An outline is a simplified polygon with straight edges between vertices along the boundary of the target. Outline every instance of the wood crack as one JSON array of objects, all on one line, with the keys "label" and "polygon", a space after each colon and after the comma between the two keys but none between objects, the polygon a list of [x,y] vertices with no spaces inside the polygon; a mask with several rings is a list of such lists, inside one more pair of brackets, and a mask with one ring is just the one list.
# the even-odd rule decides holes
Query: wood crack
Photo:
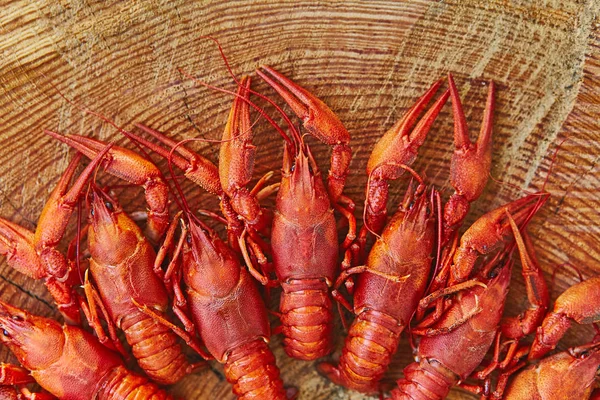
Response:
[{"label": "wood crack", "polygon": [[55,309],[52,304],[26,289],[19,284],[4,276],[5,275],[0,275],[0,278],[9,284],[15,287],[19,290],[24,293],[28,296],[42,303],[49,308],[53,310],[55,310]]}]

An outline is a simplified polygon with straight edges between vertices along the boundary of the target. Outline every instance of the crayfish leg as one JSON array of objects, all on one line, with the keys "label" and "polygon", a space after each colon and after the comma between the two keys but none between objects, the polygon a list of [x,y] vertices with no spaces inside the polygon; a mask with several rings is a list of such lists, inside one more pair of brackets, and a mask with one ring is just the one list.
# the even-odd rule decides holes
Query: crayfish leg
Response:
[{"label": "crayfish leg", "polygon": [[545,315],[549,305],[549,299],[548,288],[541,269],[539,266],[533,245],[529,236],[525,230],[522,235],[513,218],[509,215],[508,217],[518,248],[522,266],[522,273],[525,283],[528,300],[530,304],[530,308],[517,317],[505,318],[501,324],[501,330],[506,337],[512,339],[519,339],[532,333],[541,323]]},{"label": "crayfish leg", "polygon": [[28,370],[22,367],[16,365],[5,363],[0,363],[0,386],[17,385],[25,385],[30,383],[34,383],[35,381]]},{"label": "crayfish leg", "polygon": [[508,246],[507,242],[512,234],[512,229],[507,214],[520,226],[524,226],[548,199],[549,195],[544,193],[525,196],[489,212],[478,219],[469,227],[461,237],[460,244],[454,255],[448,285],[453,285],[465,281],[470,276],[478,261],[483,255],[490,254]]},{"label": "crayfish leg", "polygon": [[540,358],[548,352],[556,347],[558,342],[574,322],[582,324],[587,323],[592,323],[600,321],[600,312],[597,305],[600,303],[600,277],[593,277],[570,287],[556,299],[554,307],[552,311],[548,313],[541,326],[537,330],[536,335],[529,354],[529,360]]},{"label": "crayfish leg", "polygon": [[[89,279],[89,270],[86,269],[83,287],[87,302],[82,299],[80,301],[80,306],[90,326],[94,331],[100,342],[113,350],[117,350],[125,359],[129,359],[129,355],[123,346],[116,332],[116,327],[109,314],[107,309],[102,300],[97,290],[93,286]],[[99,311],[107,325],[108,331],[108,337],[101,324],[99,317]],[[107,342],[110,338],[110,343]]]}]

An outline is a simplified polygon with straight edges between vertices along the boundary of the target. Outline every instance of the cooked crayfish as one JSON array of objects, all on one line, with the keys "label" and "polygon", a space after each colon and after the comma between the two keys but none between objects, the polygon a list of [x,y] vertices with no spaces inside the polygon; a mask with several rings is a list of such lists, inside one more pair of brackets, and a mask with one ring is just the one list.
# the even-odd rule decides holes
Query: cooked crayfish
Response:
[{"label": "cooked crayfish", "polygon": [[283,289],[280,302],[280,310],[285,350],[289,356],[305,360],[310,360],[322,357],[331,352],[333,321],[332,303],[329,292],[337,274],[339,248],[336,224],[328,194],[323,183],[320,172],[307,145],[299,144],[298,155],[289,154],[293,150],[286,147],[285,151],[281,185],[279,191],[274,215],[271,242],[275,271]]},{"label": "cooked crayfish", "polygon": [[[99,337],[103,339],[103,331],[98,322],[97,310],[107,310],[105,317],[109,326],[116,326],[122,330],[140,367],[155,381],[162,384],[171,384],[176,382],[193,369],[183,354],[178,336],[156,318],[140,310],[140,306],[151,309],[164,320],[169,304],[169,296],[164,283],[154,269],[160,270],[160,265],[155,267],[157,255],[136,224],[122,209],[114,199],[92,184],[90,193],[89,212],[88,247],[91,257],[89,261],[89,270],[97,287],[93,288],[87,279],[85,285],[90,311],[90,325],[95,328]],[[184,332],[178,331],[179,335],[187,339],[188,343],[194,346],[192,339]],[[111,338],[115,343],[118,339],[112,332]]]},{"label": "cooked crayfish", "polygon": [[188,304],[198,332],[210,353],[220,362],[224,364],[226,378],[233,386],[234,393],[241,399],[247,400],[254,399],[286,399],[286,393],[273,355],[267,344],[270,337],[270,329],[265,305],[251,276],[240,264],[238,256],[213,232],[205,230],[195,219],[189,218],[186,225],[188,232],[181,235],[183,279],[187,287]]},{"label": "cooked crayfish", "polygon": [[257,69],[257,73],[278,91],[298,116],[304,120],[304,127],[318,139],[334,146],[331,169],[328,180],[329,193],[323,182],[320,171],[307,145],[292,125],[294,146],[286,143],[283,160],[282,179],[277,198],[271,235],[271,243],[275,272],[283,290],[280,303],[281,330],[285,336],[284,341],[285,350],[289,356],[305,360],[313,360],[327,355],[332,350],[333,310],[329,292],[337,276],[339,247],[337,230],[332,204],[350,218],[350,240],[355,235],[354,220],[351,211],[338,203],[348,203],[342,193],[350,159],[349,135],[337,117],[322,101],[281,74],[268,67],[263,67],[278,83]]},{"label": "cooked crayfish", "polygon": [[[415,174],[421,182],[418,189],[410,188],[403,203],[373,247],[365,265],[344,270],[336,283],[335,297],[357,316],[351,327],[338,367],[326,363],[320,364],[319,369],[334,382],[362,392],[377,392],[379,381],[385,372],[398,345],[401,333],[408,324],[416,307],[426,288],[435,240],[435,218],[432,211],[432,205],[421,179]],[[377,165],[368,173],[382,174],[389,177],[402,169],[394,161],[389,141],[393,139],[393,135],[401,131],[398,123],[376,145],[370,160]],[[413,135],[423,138],[448,98],[449,94],[445,92],[426,114]],[[354,308],[345,302],[338,291],[341,284],[354,274],[359,274],[358,285],[354,290]],[[421,111],[439,87],[440,82],[436,82],[411,110]],[[365,224],[385,222],[385,211]],[[387,181],[381,180],[379,185],[387,193]],[[418,114],[401,120],[415,119]],[[373,214],[367,213],[366,222]],[[370,208],[368,200],[365,208]]]},{"label": "cooked crayfish", "polygon": [[[61,325],[57,322],[47,318],[36,316],[0,301],[0,341],[12,351],[26,369],[30,371],[30,376],[44,389],[61,399],[95,399],[118,400],[133,399],[166,400],[172,398],[168,394],[146,379],[127,370],[118,354],[111,351],[103,345],[92,335],[75,326]],[[24,384],[29,382],[27,376],[21,368],[4,364],[2,368],[4,381],[0,381],[0,385]],[[30,399],[49,398],[45,395],[31,395]]]},{"label": "cooked crayfish", "polygon": [[509,384],[502,398],[509,400],[540,400],[563,399],[600,399],[600,391],[594,390],[597,386],[598,370],[600,366],[600,342],[578,347],[552,355],[541,360],[536,364],[530,366],[516,375]]},{"label": "cooked crayfish", "polygon": [[[511,257],[514,246],[507,236],[511,233],[517,238],[519,251],[523,257],[528,250],[523,248],[517,223],[523,227],[546,200],[548,196],[535,194],[524,197],[490,212],[479,219],[462,237],[472,238],[487,234],[486,251],[477,253],[477,257],[470,258],[472,264],[467,277],[475,273],[475,277],[463,283],[442,289],[423,299],[427,302],[456,293],[455,297],[433,323],[424,328],[415,328],[412,333],[424,336],[419,343],[419,361],[404,368],[404,378],[398,380],[398,388],[392,392],[392,399],[443,399],[453,385],[468,378],[481,362],[497,335],[510,280],[513,261]],[[484,254],[493,254],[494,250],[498,251],[494,257],[483,265],[475,272],[475,264],[482,259]],[[523,263],[523,275],[542,274],[539,269],[531,268],[531,264]],[[463,248],[459,247],[456,256],[460,258]],[[528,291],[538,289],[528,286]],[[475,231],[468,233],[475,226]]]},{"label": "cooked crayfish", "polygon": [[[401,333],[408,324],[427,285],[435,240],[435,217],[429,196],[424,186],[420,185],[417,189],[411,188],[406,195],[403,203],[371,250],[366,266],[353,267],[342,272],[335,285],[336,290],[341,286],[346,277],[360,272],[354,293],[354,304],[353,311],[356,317],[349,331],[338,367],[325,363],[319,364],[319,370],[335,383],[363,392],[377,392],[379,381],[385,372],[399,343]],[[431,197],[435,195],[432,190]]]}]

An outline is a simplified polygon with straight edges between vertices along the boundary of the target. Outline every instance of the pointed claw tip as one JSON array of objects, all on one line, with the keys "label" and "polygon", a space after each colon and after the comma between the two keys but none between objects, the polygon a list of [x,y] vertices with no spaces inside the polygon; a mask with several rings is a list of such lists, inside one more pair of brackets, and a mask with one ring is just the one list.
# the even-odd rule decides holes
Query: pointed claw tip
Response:
[{"label": "pointed claw tip", "polygon": [[428,92],[431,92],[435,93],[439,88],[442,84],[443,83],[443,79],[439,79],[432,84],[428,90]]},{"label": "pointed claw tip", "polygon": [[256,74],[262,78],[264,80],[266,80],[270,78],[260,69],[259,69],[260,67],[255,69]]},{"label": "pointed claw tip", "polygon": [[450,73],[448,76],[449,89],[454,99],[454,97],[458,98],[458,90],[456,86],[455,82],[452,75]]},{"label": "pointed claw tip", "polygon": [[454,80],[453,76],[451,72],[448,72],[447,77],[447,78],[449,82],[449,83],[453,85],[454,84]]},{"label": "pointed claw tip", "polygon": [[255,69],[255,71],[257,74],[258,75],[265,80],[269,79],[269,76],[266,74],[268,73],[269,75],[273,75],[273,69],[266,65],[260,65],[259,67]]}]

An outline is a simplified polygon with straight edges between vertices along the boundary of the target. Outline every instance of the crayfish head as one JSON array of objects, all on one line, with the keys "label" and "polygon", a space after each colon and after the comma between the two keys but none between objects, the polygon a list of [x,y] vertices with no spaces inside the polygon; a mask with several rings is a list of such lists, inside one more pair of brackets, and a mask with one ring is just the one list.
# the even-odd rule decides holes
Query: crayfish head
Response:
[{"label": "crayfish head", "polygon": [[117,201],[115,200],[102,190],[96,186],[92,184],[90,188],[90,193],[88,197],[88,205],[90,210],[89,219],[90,224],[95,228],[103,226],[116,224],[117,215],[123,211]]},{"label": "crayfish head", "polygon": [[31,370],[40,369],[52,363],[60,355],[64,342],[64,337],[61,325],[50,319],[33,315],[25,311],[0,301],[0,341],[8,347],[17,357],[23,366]]},{"label": "crayfish head", "polygon": [[190,217],[188,224],[189,230],[183,250],[184,280],[190,290],[200,294],[222,297],[228,294],[238,284],[241,268],[237,256],[216,234],[207,232]]},{"label": "crayfish head", "polygon": [[277,198],[277,211],[284,216],[286,220],[306,225],[322,220],[323,214],[331,212],[331,202],[320,172],[308,146],[303,144],[303,148],[294,158],[291,154],[287,146],[284,154],[284,170]]},{"label": "crayfish head", "polygon": [[[406,243],[416,243],[415,248],[422,249],[417,252],[422,256],[426,257],[430,254],[434,244],[435,218],[429,194],[424,185],[415,186],[411,181],[402,204],[399,209],[390,220],[383,233],[390,246],[397,251],[405,251]],[[411,245],[409,252],[416,252]]]},{"label": "crayfish head", "polygon": [[132,249],[135,249],[139,242],[143,237],[140,228],[122,210],[118,202],[100,189],[92,185],[88,199],[89,211],[89,223],[88,240],[90,252],[93,259],[103,264],[115,265],[121,262],[122,260],[131,255]]}]

